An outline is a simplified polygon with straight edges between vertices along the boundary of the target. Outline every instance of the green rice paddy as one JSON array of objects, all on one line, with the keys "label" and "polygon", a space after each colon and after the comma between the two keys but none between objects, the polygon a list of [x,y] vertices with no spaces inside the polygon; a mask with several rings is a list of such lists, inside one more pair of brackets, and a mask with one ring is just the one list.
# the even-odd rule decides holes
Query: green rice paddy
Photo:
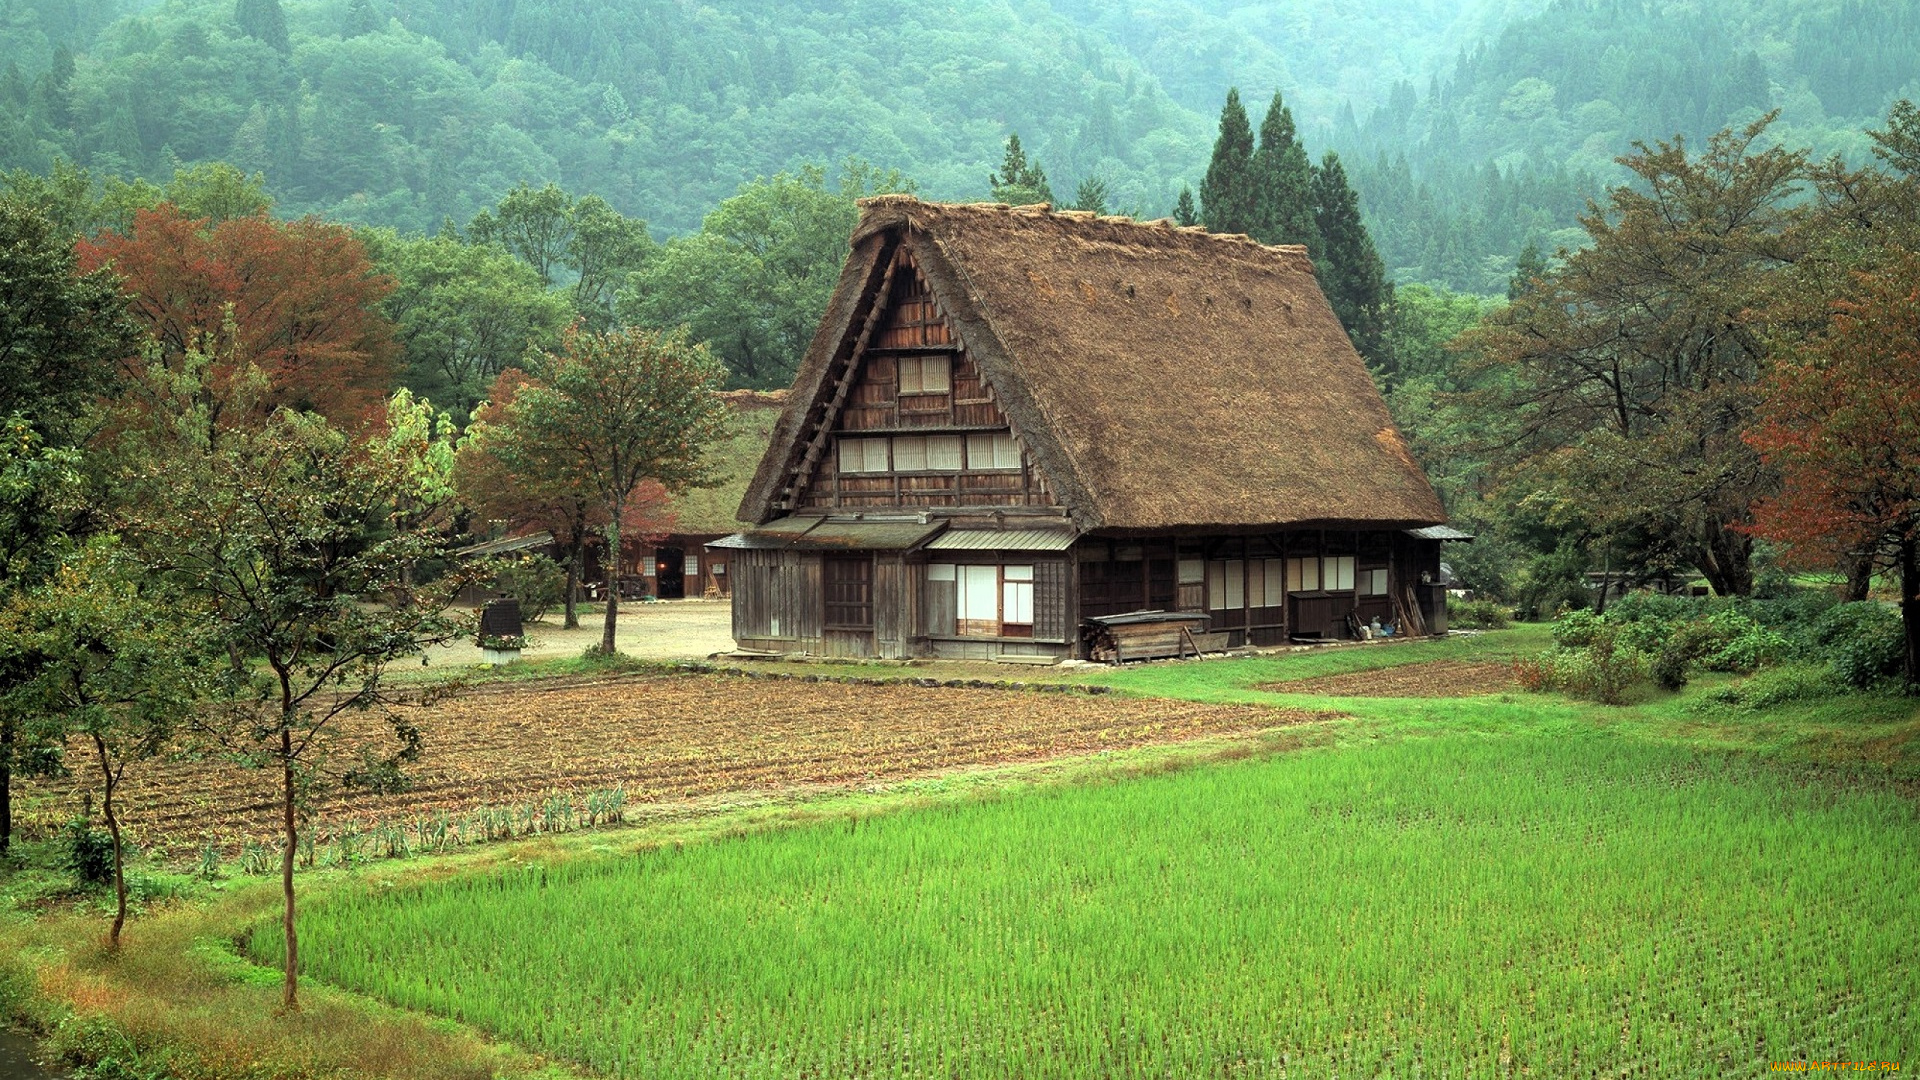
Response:
[{"label": "green rice paddy", "polygon": [[[466,1020],[520,1044],[624,1077],[1679,1076],[1763,1073],[1770,1062],[1875,1060],[1920,1067],[1920,816],[1910,798],[1844,775],[1597,734],[1575,738],[1451,736],[1325,750],[758,833],[707,843],[467,876],[415,887],[334,891],[302,914],[302,954],[311,975],[409,1007]],[[260,961],[274,961],[279,936],[267,926],[251,942]]]}]

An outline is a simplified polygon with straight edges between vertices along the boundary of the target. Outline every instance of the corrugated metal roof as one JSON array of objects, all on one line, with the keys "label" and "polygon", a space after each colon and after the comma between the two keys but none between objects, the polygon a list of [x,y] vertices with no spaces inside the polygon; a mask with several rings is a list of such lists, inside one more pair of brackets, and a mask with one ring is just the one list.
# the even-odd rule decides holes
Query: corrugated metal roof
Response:
[{"label": "corrugated metal roof", "polygon": [[466,558],[491,556],[511,553],[544,546],[553,542],[553,538],[550,532],[543,531],[527,535],[483,542],[457,550],[453,553],[455,557]]},{"label": "corrugated metal roof", "polygon": [[1050,529],[950,529],[927,544],[927,550],[1064,551],[1071,547],[1078,534],[1072,530]]},{"label": "corrugated metal roof", "polygon": [[898,522],[839,522],[827,520],[799,537],[792,546],[797,550],[876,550],[897,551],[915,548],[944,527],[944,523]]},{"label": "corrugated metal roof", "polygon": [[1476,535],[1464,532],[1447,525],[1437,525],[1416,529],[1405,530],[1406,534],[1421,539],[1445,541],[1473,541]]},{"label": "corrugated metal roof", "polygon": [[1088,617],[1085,621],[1109,626],[1170,622],[1210,623],[1210,615],[1199,612],[1175,612],[1160,610],[1145,610],[1112,615]]},{"label": "corrugated metal roof", "polygon": [[710,549],[743,550],[778,549],[788,547],[791,538],[776,540],[754,533],[744,532],[729,535],[707,543],[704,547]]},{"label": "corrugated metal roof", "polygon": [[789,517],[772,522],[758,529],[732,535],[710,543],[707,547],[740,550],[870,550],[895,551],[912,549],[943,528],[944,523],[913,520],[897,521],[871,521],[808,517]]}]

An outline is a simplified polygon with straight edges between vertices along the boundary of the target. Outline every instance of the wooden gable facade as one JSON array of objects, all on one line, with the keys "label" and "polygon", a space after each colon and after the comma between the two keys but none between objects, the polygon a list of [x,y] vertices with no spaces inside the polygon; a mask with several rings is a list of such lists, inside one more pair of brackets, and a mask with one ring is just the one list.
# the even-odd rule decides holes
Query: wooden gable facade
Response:
[{"label": "wooden gable facade", "polygon": [[1057,505],[996,400],[991,386],[959,342],[914,263],[910,248],[896,247],[887,271],[887,297],[869,342],[849,366],[846,399],[833,405],[832,450],[804,463],[794,474],[796,511],[864,511],[886,509]]},{"label": "wooden gable facade", "polygon": [[[1220,258],[1254,261],[1263,278],[1284,278],[1273,318],[1220,309],[1264,333],[1301,323],[1296,300],[1323,323],[1332,317],[1301,254],[1146,224],[1002,207],[943,207],[891,196],[868,202],[849,263],[738,516],[757,526],[712,545],[732,563],[735,637],[742,649],[852,656],[1054,659],[1084,654],[1089,619],[1145,610],[1199,612],[1229,646],[1344,637],[1376,622],[1404,633],[1444,631],[1437,541],[1408,531],[1444,520],[1425,480],[1404,453],[1369,381],[1359,410],[1360,450],[1393,475],[1387,487],[1362,479],[1349,512],[1330,514],[1309,504],[1322,496],[1257,447],[1206,451],[1219,423],[1242,425],[1250,439],[1272,440],[1282,393],[1210,364],[1205,340],[1180,344],[1186,330],[1211,332],[1216,289],[1187,279]],[[1146,374],[1162,395],[1225,401],[1225,411],[1153,415],[1167,404],[1144,389],[1099,385],[1139,378],[1142,356],[1163,366]],[[1343,394],[1355,396],[1365,371],[1335,323],[1339,346],[1309,349],[1332,353]],[[1108,294],[1076,270],[1080,260],[1118,278]],[[1147,300],[1144,329],[1135,303],[1171,274],[1172,288]],[[1113,335],[1083,322],[1115,307]],[[1323,357],[1309,356],[1316,394],[1328,379]],[[1026,282],[1011,296],[981,282]],[[985,234],[998,240],[968,252],[965,242]],[[1335,444],[1326,460],[1345,461],[1352,455]]]}]

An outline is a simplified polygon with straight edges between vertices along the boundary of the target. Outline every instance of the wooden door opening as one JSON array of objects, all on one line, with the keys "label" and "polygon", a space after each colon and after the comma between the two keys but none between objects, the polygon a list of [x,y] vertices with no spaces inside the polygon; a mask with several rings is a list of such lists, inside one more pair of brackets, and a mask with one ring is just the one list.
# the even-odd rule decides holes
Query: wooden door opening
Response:
[{"label": "wooden door opening", "polygon": [[660,548],[655,551],[654,564],[657,596],[661,599],[679,599],[685,596],[685,552],[679,548]]},{"label": "wooden door opening", "polygon": [[824,617],[824,641],[829,655],[870,656],[874,651],[874,616],[873,559],[869,556],[827,556],[823,559]]}]

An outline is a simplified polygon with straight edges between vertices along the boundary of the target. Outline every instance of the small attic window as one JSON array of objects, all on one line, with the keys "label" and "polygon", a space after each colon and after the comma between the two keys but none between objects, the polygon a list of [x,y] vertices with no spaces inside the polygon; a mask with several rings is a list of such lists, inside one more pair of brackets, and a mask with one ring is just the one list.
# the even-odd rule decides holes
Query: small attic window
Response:
[{"label": "small attic window", "polygon": [[967,435],[967,468],[971,470],[1018,470],[1021,466],[1021,456],[1019,447],[1012,435],[1003,433],[987,434]]},{"label": "small attic window", "polygon": [[951,391],[951,359],[946,356],[904,356],[899,359],[899,393],[903,395],[914,394],[943,394]]},{"label": "small attic window", "polygon": [[888,440],[884,438],[844,438],[839,441],[839,468],[842,473],[883,473],[888,471]]}]

